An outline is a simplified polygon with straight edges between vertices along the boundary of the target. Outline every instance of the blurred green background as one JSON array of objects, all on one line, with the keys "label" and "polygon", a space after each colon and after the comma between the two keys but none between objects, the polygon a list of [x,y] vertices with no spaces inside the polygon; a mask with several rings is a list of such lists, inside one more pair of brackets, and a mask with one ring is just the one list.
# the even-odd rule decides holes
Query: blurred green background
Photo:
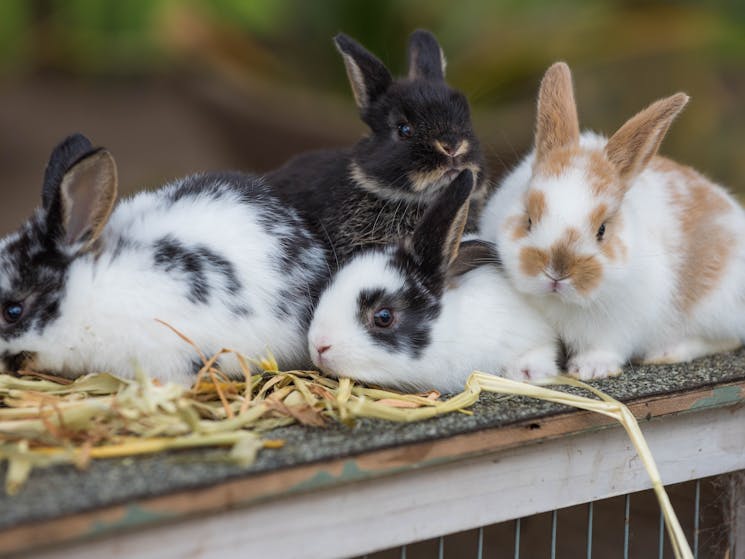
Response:
[{"label": "blurred green background", "polygon": [[745,132],[745,1],[647,1],[451,0],[271,0],[1,0],[0,5],[0,189],[0,234],[16,227],[36,206],[44,165],[54,143],[76,130],[111,149],[119,163],[122,191],[126,193],[199,170],[229,168],[263,171],[275,167],[296,152],[317,146],[350,145],[366,131],[357,116],[342,63],[330,39],[341,30],[357,38],[398,74],[404,73],[407,35],[420,26],[436,33],[448,57],[448,81],[466,93],[472,104],[474,121],[495,179],[531,146],[536,89],[542,74],[552,61],[565,59],[574,70],[582,126],[609,133],[650,101],[683,89],[693,99],[663,145],[663,152],[695,166],[717,180],[745,193],[745,158],[741,157]]}]

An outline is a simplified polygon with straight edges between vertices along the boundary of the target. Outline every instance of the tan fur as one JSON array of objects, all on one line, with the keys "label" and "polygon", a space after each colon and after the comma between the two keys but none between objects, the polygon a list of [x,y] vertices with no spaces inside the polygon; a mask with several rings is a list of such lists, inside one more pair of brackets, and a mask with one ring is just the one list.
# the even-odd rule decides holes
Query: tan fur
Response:
[{"label": "tan fur", "polygon": [[590,226],[593,231],[597,231],[600,227],[608,218],[608,213],[609,209],[607,204],[601,203],[594,208],[590,215]]},{"label": "tan fur", "polygon": [[605,149],[608,158],[618,171],[625,184],[630,184],[630,179],[643,170],[657,151],[672,121],[680,112],[688,101],[689,97],[681,92],[670,97],[655,102],[627,121],[609,140]]},{"label": "tan fur", "polygon": [[619,182],[619,176],[613,164],[609,161],[604,152],[597,150],[591,150],[587,152],[588,165],[588,178],[591,183],[592,192],[596,197],[609,196],[619,199],[621,198],[625,189],[620,187]]},{"label": "tan fur", "polygon": [[552,245],[548,252],[534,247],[524,247],[520,253],[520,270],[528,276],[535,276],[541,274],[549,268],[560,278],[570,278],[576,290],[582,294],[586,294],[598,286],[602,277],[602,266],[594,256],[578,256],[575,250],[575,246],[581,237],[580,232],[570,227],[561,239]]},{"label": "tan fur", "polygon": [[511,235],[512,240],[519,240],[524,238],[528,235],[527,222],[527,217],[523,214],[511,216],[505,220],[504,226],[504,230]]},{"label": "tan fur", "polygon": [[528,196],[526,204],[527,212],[531,220],[533,225],[537,225],[541,220],[546,209],[546,202],[544,193],[537,190],[531,190]]},{"label": "tan fur", "polygon": [[537,158],[534,165],[534,174],[546,177],[557,177],[564,173],[567,168],[570,167],[575,158],[580,156],[581,151],[577,145],[569,145],[556,148],[547,153],[541,158]]},{"label": "tan fur", "polygon": [[458,256],[460,247],[461,240],[467,221],[469,209],[469,201],[466,201],[456,215],[448,231],[443,247],[443,253],[448,266],[452,265]]},{"label": "tan fur", "polygon": [[557,148],[577,144],[579,137],[579,125],[574,97],[571,73],[568,66],[561,61],[551,66],[545,74],[541,83],[538,102],[536,130],[536,160],[539,164],[547,158],[550,152]]},{"label": "tan fur", "polygon": [[733,209],[729,200],[724,196],[704,177],[690,168],[662,158],[657,158],[653,163],[653,168],[670,173],[678,174],[678,178],[683,179],[684,185],[678,180],[669,182],[669,191],[671,203],[678,211],[683,239],[680,249],[683,255],[678,271],[676,301],[679,308],[686,313],[690,312],[694,305],[719,285],[729,263],[736,240],[728,230],[718,223],[720,217]]},{"label": "tan fur", "polygon": [[435,140],[433,144],[436,149],[441,153],[449,157],[453,157],[454,158],[467,153],[470,148],[470,141],[463,139],[458,145],[452,154],[447,152],[444,146],[439,140]]},{"label": "tan fur", "polygon": [[576,290],[582,294],[586,294],[595,289],[599,284],[602,277],[602,266],[595,257],[590,256],[576,260],[572,269],[572,281]]},{"label": "tan fur", "polygon": [[338,50],[342,56],[345,66],[347,75],[350,83],[355,101],[357,105],[360,109],[365,109],[369,103],[369,98],[362,73],[359,67],[353,58],[340,49]]},{"label": "tan fur", "polygon": [[[442,179],[448,168],[441,168],[426,172],[412,172],[407,175],[415,192],[423,192],[430,188],[435,183]],[[480,169],[478,165],[472,163],[461,167],[464,169],[469,169],[476,175],[479,173]]]},{"label": "tan fur", "polygon": [[549,260],[548,254],[544,251],[534,247],[523,247],[520,252],[520,268],[523,273],[529,276],[535,276],[543,272],[547,265]]},{"label": "tan fur", "polygon": [[570,228],[565,232],[564,236],[553,244],[550,250],[551,260],[551,266],[560,279],[572,275],[576,257],[574,250],[575,244],[580,240],[581,236],[580,232],[574,228]]},{"label": "tan fur", "polygon": [[359,187],[377,196],[397,201],[417,202],[422,198],[419,194],[410,192],[402,189],[394,189],[381,183],[374,178],[367,175],[360,166],[353,162],[349,166],[349,176]]}]

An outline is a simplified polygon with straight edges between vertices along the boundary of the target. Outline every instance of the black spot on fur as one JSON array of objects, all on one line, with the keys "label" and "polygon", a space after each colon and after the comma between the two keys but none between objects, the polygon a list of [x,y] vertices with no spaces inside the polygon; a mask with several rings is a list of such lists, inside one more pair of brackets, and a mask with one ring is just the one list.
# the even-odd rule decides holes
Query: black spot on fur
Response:
[{"label": "black spot on fur", "polygon": [[0,320],[0,337],[7,340],[19,337],[29,331],[41,332],[50,323],[60,316],[60,302],[64,295],[65,290],[64,286],[70,263],[69,258],[54,247],[47,237],[45,225],[40,213],[28,222],[13,236],[8,239],[4,248],[0,253],[0,271],[3,275],[4,288],[0,293],[0,307],[10,303],[21,303],[25,306],[23,316],[15,323],[7,324]]},{"label": "black spot on fur", "polygon": [[155,242],[153,258],[156,266],[171,274],[177,274],[183,278],[188,287],[188,299],[193,303],[207,304],[213,291],[219,287],[213,280],[215,275],[221,276],[223,283],[222,288],[232,296],[242,289],[242,283],[238,280],[233,264],[203,245],[196,245],[188,247],[172,236],[166,236]]},{"label": "black spot on fur", "polygon": [[[358,297],[358,320],[366,329],[376,344],[396,352],[405,352],[413,358],[418,358],[430,343],[431,325],[440,313],[440,302],[423,288],[421,284],[415,281],[407,281],[403,288],[394,292],[390,292],[380,289],[362,291]],[[379,328],[373,323],[372,316],[381,307],[391,309],[395,316],[393,325],[388,328]]]},{"label": "black spot on fur", "polygon": [[1,356],[2,361],[5,371],[12,372],[17,372],[24,369],[33,358],[35,354],[28,352],[23,352],[12,354],[6,351]]}]

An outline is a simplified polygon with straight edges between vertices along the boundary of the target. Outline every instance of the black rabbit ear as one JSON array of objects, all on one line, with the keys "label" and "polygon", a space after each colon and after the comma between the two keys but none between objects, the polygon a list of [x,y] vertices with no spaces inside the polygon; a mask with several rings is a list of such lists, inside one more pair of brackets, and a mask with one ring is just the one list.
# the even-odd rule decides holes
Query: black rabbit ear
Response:
[{"label": "black rabbit ear", "polygon": [[410,79],[426,79],[436,81],[444,80],[446,68],[446,59],[442,49],[434,36],[431,32],[424,30],[417,30],[412,33],[409,42],[409,71],[408,75]]},{"label": "black rabbit ear", "polygon": [[373,102],[388,89],[392,81],[391,74],[382,62],[358,43],[343,33],[339,33],[334,39],[336,46],[343,58],[356,103],[362,112],[366,111]]},{"label": "black rabbit ear", "polygon": [[93,150],[91,142],[82,134],[77,133],[67,137],[59,144],[54,149],[47,164],[45,171],[42,194],[42,206],[47,211],[56,197],[59,187],[65,174],[70,167],[82,157]]},{"label": "black rabbit ear", "polygon": [[438,288],[444,283],[445,274],[449,266],[457,257],[461,239],[468,215],[469,199],[474,186],[474,178],[471,170],[464,170],[456,178],[430,205],[413,233],[410,247],[425,278],[432,278]]},{"label": "black rabbit ear", "polygon": [[99,238],[115,204],[117,189],[117,171],[115,161],[109,152],[104,149],[99,149],[86,154],[67,169],[54,191],[49,193],[50,201],[47,210],[47,221],[49,234],[53,236],[56,242],[79,253],[89,250]]}]

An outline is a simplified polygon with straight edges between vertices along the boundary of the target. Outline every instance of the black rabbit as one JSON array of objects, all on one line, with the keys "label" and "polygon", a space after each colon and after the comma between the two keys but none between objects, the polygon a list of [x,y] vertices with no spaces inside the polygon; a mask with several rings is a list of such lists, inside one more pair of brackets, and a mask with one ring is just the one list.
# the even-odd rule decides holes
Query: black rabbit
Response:
[{"label": "black rabbit", "polygon": [[483,163],[479,143],[472,129],[469,106],[464,95],[448,86],[444,80],[445,58],[435,37],[429,31],[416,30],[409,39],[409,76],[394,80],[382,62],[354,40],[343,34],[336,35],[334,41],[344,60],[354,96],[363,120],[372,132],[351,148],[321,150],[300,154],[267,175],[267,180],[291,206],[298,210],[319,237],[326,239],[338,263],[344,262],[358,249],[372,245],[384,245],[411,234],[430,201],[464,169],[470,169],[476,178],[476,187],[472,196],[469,223],[474,225],[487,194],[487,183],[483,177]]}]

